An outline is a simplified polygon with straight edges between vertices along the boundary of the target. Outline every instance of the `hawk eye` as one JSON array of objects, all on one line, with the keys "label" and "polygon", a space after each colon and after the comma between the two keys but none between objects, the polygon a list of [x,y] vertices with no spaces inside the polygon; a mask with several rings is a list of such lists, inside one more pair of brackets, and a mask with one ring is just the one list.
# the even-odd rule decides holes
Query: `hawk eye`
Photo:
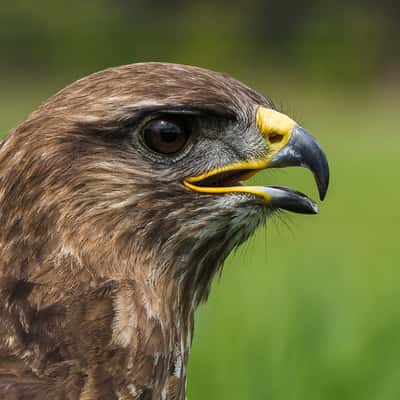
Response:
[{"label": "hawk eye", "polygon": [[146,124],[143,129],[143,138],[146,145],[152,150],[161,154],[171,154],[176,153],[183,149],[187,141],[189,135],[182,122],[175,118],[165,117],[154,119]]}]

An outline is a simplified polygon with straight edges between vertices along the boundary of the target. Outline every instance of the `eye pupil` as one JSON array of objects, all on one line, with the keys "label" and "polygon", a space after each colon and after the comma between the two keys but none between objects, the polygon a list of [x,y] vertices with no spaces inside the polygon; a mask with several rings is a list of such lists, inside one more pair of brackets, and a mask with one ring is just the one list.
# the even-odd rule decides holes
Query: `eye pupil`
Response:
[{"label": "eye pupil", "polygon": [[176,140],[177,138],[177,132],[172,130],[165,130],[160,132],[162,140],[163,140],[168,143],[170,143]]},{"label": "eye pupil", "polygon": [[176,153],[183,149],[187,141],[188,136],[188,132],[182,123],[182,122],[175,118],[165,117],[155,119],[148,122],[143,129],[143,135],[144,141],[148,148],[160,154],[171,154]]}]

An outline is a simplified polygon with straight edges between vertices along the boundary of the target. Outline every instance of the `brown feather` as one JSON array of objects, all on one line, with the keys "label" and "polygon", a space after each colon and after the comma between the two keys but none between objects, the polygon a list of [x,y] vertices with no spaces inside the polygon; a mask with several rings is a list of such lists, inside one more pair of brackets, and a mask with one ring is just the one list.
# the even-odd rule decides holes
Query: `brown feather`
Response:
[{"label": "brown feather", "polygon": [[[217,126],[237,124],[244,130],[252,124],[256,104],[269,104],[266,99],[230,77],[194,67],[154,63],[148,63],[109,69],[77,81],[48,100],[7,136],[0,148],[0,356],[0,399],[39,400],[149,399],[178,400],[185,398],[186,369],[193,330],[193,317],[196,305],[207,298],[212,279],[231,250],[250,235],[256,226],[264,221],[265,215],[259,211],[250,230],[244,216],[255,207],[242,202],[243,207],[223,205],[211,196],[198,196],[181,186],[182,178],[203,171],[211,162],[224,163],[222,158],[209,159],[206,153],[201,153],[189,162],[173,165],[159,164],[144,156],[132,143],[131,134],[149,107],[197,108],[208,115],[204,121],[204,139]],[[243,154],[229,157],[246,157],[252,154],[242,147]]]}]

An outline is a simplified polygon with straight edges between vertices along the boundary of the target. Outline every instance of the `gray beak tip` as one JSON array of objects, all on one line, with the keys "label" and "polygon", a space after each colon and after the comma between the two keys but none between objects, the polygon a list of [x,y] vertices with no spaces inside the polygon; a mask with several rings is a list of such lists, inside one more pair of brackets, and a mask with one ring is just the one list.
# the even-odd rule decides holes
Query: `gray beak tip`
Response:
[{"label": "gray beak tip", "polygon": [[322,202],[325,198],[328,190],[330,177],[329,168],[329,166],[326,158],[322,158],[320,161],[321,167],[317,170],[319,170],[321,175],[317,176],[315,173],[314,175],[317,182],[318,190],[320,199]]}]

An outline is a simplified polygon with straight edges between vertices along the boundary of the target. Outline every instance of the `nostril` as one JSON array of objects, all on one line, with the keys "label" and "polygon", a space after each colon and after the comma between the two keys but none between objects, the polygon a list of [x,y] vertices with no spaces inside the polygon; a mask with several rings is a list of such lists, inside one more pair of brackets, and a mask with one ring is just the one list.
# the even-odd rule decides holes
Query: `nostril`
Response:
[{"label": "nostril", "polygon": [[276,133],[271,133],[269,136],[269,142],[272,143],[278,143],[282,141],[284,137],[283,135]]}]

